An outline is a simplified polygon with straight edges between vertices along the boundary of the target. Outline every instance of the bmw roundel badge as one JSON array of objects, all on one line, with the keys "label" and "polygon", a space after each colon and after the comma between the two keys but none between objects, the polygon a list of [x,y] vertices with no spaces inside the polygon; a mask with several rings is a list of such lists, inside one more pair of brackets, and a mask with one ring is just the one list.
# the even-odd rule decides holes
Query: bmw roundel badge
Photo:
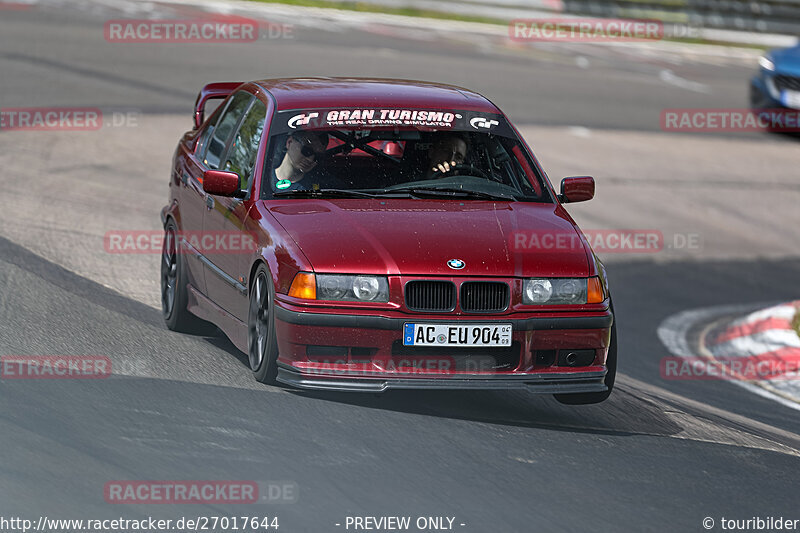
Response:
[{"label": "bmw roundel badge", "polygon": [[463,269],[465,265],[465,262],[459,259],[451,259],[447,261],[447,265],[452,269],[457,269],[455,270]]}]

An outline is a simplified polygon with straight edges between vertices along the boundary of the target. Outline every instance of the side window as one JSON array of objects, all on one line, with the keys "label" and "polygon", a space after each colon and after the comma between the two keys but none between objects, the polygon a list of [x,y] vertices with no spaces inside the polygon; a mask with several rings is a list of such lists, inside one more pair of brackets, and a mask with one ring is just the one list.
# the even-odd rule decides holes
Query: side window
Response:
[{"label": "side window", "polygon": [[266,107],[261,101],[256,100],[243,121],[240,127],[234,136],[226,157],[226,161],[221,169],[236,172],[241,178],[241,189],[247,191],[255,163],[258,149],[264,127],[266,115]]},{"label": "side window", "polygon": [[223,109],[221,105],[217,105],[210,116],[207,127],[201,134],[196,144],[194,152],[197,158],[206,164],[205,157],[209,142],[213,134],[220,115]]},{"label": "side window", "polygon": [[219,169],[219,164],[227,143],[233,131],[249,104],[253,96],[245,92],[239,92],[234,96],[217,123],[210,140],[204,163],[211,169]]},{"label": "side window", "polygon": [[195,148],[195,153],[198,159],[203,159],[203,157],[207,148],[209,140],[214,131],[214,124],[210,123],[206,129],[202,133],[199,139]]}]

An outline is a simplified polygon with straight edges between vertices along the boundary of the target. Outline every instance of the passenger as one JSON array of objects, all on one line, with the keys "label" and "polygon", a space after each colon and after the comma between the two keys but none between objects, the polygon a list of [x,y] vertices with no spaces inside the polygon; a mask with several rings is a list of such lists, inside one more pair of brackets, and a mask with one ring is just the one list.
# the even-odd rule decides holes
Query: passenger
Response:
[{"label": "passenger", "polygon": [[429,179],[435,179],[452,170],[454,166],[463,164],[466,158],[468,147],[466,139],[463,135],[456,133],[449,132],[440,136],[433,142],[428,154],[428,164],[426,177]]}]

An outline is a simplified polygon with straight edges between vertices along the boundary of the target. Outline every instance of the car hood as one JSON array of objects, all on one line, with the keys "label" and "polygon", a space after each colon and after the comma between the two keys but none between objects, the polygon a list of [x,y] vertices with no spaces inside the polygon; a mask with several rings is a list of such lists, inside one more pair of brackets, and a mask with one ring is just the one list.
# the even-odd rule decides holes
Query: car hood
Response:
[{"label": "car hood", "polygon": [[[519,277],[538,276],[590,276],[586,249],[574,224],[558,205],[522,202],[452,201],[397,199],[265,200],[266,207],[294,240],[317,272],[422,275]],[[463,260],[464,268],[456,270],[447,266],[450,259]]]},{"label": "car hood", "polygon": [[797,76],[800,76],[800,45],[794,47],[782,49],[771,50],[768,55],[771,57],[776,67],[776,73],[781,74]]}]

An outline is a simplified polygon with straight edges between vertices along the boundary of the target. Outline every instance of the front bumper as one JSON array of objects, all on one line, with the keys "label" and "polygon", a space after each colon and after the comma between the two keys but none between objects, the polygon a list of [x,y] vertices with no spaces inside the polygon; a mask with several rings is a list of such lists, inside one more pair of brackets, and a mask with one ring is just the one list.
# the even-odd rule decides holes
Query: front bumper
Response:
[{"label": "front bumper", "polygon": [[607,390],[604,379],[607,372],[605,368],[593,371],[533,374],[513,374],[488,376],[484,374],[440,376],[434,378],[400,374],[382,377],[317,376],[313,374],[300,372],[293,368],[279,363],[277,381],[298,388],[359,392],[384,392],[390,389],[441,390],[511,390],[526,389],[534,392],[551,394],[566,393],[603,392]]},{"label": "front bumper", "polygon": [[[614,316],[608,310],[585,313],[565,313],[561,315],[509,317],[500,315],[476,317],[430,315],[426,316],[381,316],[373,314],[358,315],[289,309],[279,304],[274,308],[279,349],[277,381],[294,387],[346,391],[382,392],[391,389],[440,389],[497,390],[524,389],[541,393],[569,393],[602,392],[607,390],[604,380],[607,372],[605,363]],[[464,324],[510,323],[512,327],[512,346],[504,349],[470,348],[410,348],[402,346],[402,333],[405,322]],[[541,353],[555,354],[564,349],[595,352],[591,363],[576,367],[559,366],[556,360],[542,361]],[[482,357],[496,363],[487,367],[468,364]],[[314,350],[328,348],[328,356],[319,356]],[[447,361],[447,368],[437,366],[437,362]]]},{"label": "front bumper", "polygon": [[751,78],[750,84],[750,104],[752,109],[780,109],[785,107],[780,100],[780,95],[773,83],[770,76],[761,73]]},{"label": "front bumper", "polygon": [[[796,103],[791,103],[788,92],[799,92],[796,83],[797,76],[780,72],[760,72],[750,80],[750,100],[751,108],[757,110],[767,110],[771,109],[780,110],[791,110],[796,111],[799,109]],[[775,81],[780,77],[784,78],[783,82]],[[796,80],[792,82],[785,81],[790,78]]]}]

